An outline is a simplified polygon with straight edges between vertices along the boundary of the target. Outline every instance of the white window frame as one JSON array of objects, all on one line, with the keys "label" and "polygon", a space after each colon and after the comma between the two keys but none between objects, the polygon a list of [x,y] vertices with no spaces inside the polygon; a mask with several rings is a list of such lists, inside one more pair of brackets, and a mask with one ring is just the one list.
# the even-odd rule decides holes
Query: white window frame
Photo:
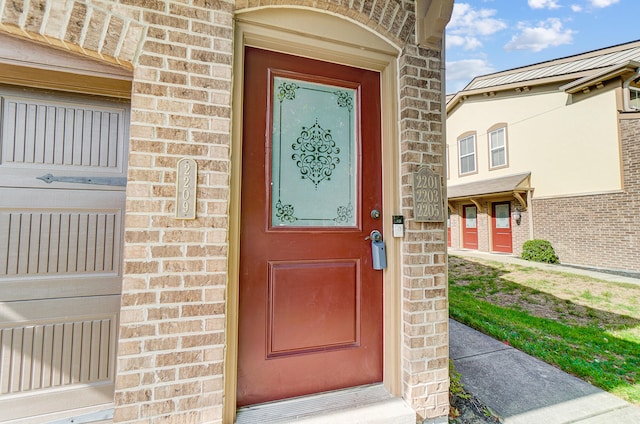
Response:
[{"label": "white window frame", "polygon": [[[477,172],[476,137],[476,133],[470,134],[465,134],[458,139],[458,171],[459,175],[467,175],[472,174]],[[462,160],[470,157],[474,158],[473,159],[473,169],[463,172],[462,165]],[[473,150],[472,152],[463,154],[461,146],[463,142],[468,142],[470,139]]]},{"label": "white window frame", "polygon": [[633,110],[640,111],[640,88],[633,87],[629,87],[629,108]]},{"label": "white window frame", "polygon": [[[489,154],[489,169],[494,169],[503,168],[508,166],[507,128],[505,124],[497,124],[492,127],[488,130],[487,135]],[[504,150],[504,163],[495,164],[493,160],[493,153],[500,150]],[[498,146],[497,147],[493,145],[493,135],[498,133],[502,131],[502,145]]]},{"label": "white window frame", "polygon": [[445,165],[446,169],[446,173],[447,179],[450,179],[450,161],[449,150],[449,146],[447,143],[446,148],[446,161]]}]

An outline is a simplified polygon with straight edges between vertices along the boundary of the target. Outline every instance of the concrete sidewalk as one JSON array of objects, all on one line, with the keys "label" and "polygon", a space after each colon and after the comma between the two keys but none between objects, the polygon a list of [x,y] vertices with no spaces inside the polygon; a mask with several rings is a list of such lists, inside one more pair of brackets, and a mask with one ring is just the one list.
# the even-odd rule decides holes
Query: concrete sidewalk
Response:
[{"label": "concrete sidewalk", "polygon": [[454,362],[456,370],[462,375],[462,382],[466,390],[474,395],[488,406],[505,424],[633,424],[640,423],[640,409],[615,396],[507,345],[455,321],[450,320],[450,357]]},{"label": "concrete sidewalk", "polygon": [[[450,357],[454,362],[456,370],[462,375],[462,382],[465,388],[488,406],[505,424],[640,424],[640,409],[619,398],[505,344],[455,321],[450,320]],[[607,280],[640,284],[640,280],[620,276],[553,265],[539,264],[507,255],[497,255],[455,250],[449,253],[460,256],[474,256],[492,260],[522,264],[528,266],[548,267],[553,270],[584,274]]]}]

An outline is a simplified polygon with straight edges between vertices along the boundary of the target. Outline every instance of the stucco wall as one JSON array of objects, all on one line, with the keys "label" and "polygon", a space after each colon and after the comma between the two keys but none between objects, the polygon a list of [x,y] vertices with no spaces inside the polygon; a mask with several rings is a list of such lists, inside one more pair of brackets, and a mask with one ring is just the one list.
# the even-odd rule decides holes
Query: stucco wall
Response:
[{"label": "stucco wall", "polygon": [[[267,5],[306,7],[334,14],[367,27],[401,48],[398,64],[399,120],[398,131],[401,186],[395,188],[401,201],[397,208],[407,217],[405,238],[400,241],[399,278],[389,284],[401,284],[401,366],[402,394],[422,418],[445,417],[448,412],[448,317],[446,283],[446,248],[443,223],[417,223],[412,220],[411,177],[419,165],[428,164],[438,173],[443,173],[441,82],[443,78],[440,52],[417,47],[414,38],[414,2],[407,0],[365,1],[315,0],[267,1],[195,0],[184,3],[166,0],[72,1],[25,1],[2,2],[0,30],[131,69],[133,75],[124,267],[114,422],[177,423],[219,423],[225,421],[225,378],[235,378],[223,372],[229,340],[227,286],[236,282],[229,280],[229,217],[232,93],[234,18],[236,10]],[[174,219],[175,164],[183,156],[199,162],[197,220],[181,221]]]},{"label": "stucco wall", "polygon": [[[621,189],[621,170],[616,112],[616,95],[613,89],[605,88],[586,96],[572,96],[553,88],[534,88],[528,93],[499,93],[494,97],[468,98],[447,116],[447,143],[449,147],[450,186],[531,171],[531,183],[535,190],[533,194],[534,198],[605,192]],[[496,123],[507,123],[508,167],[489,170],[487,130]],[[468,131],[476,131],[477,173],[459,176],[457,138]]]},{"label": "stucco wall", "polygon": [[620,127],[622,147],[622,159],[624,171],[624,189],[621,193],[533,200],[534,222],[534,237],[549,240],[563,263],[640,272],[640,231],[633,213],[640,205],[640,126],[640,116],[636,113],[620,114]]},{"label": "stucco wall", "polygon": [[[640,234],[632,212],[640,205],[640,123],[640,113],[620,113],[619,118],[624,187],[622,191],[608,194],[583,195],[538,199],[534,198],[528,210],[522,213],[521,225],[513,224],[513,254],[518,256],[521,252],[523,243],[529,239],[542,239],[550,241],[562,263],[583,266],[634,272],[640,272]],[[452,248],[461,248],[461,216],[452,212]],[[479,228],[479,251],[491,251],[481,240]],[[486,222],[489,218],[485,213],[478,213],[478,220]],[[532,218],[533,234],[529,232],[531,213]]]}]

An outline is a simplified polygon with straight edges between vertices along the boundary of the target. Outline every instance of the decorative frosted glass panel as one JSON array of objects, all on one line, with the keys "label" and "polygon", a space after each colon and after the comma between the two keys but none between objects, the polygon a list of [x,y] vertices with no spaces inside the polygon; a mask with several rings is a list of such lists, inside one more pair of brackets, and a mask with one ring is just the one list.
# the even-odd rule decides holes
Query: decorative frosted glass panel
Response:
[{"label": "decorative frosted glass panel", "polygon": [[293,227],[310,226],[356,227],[356,181],[357,177],[356,130],[356,90],[352,89],[281,77],[273,77],[272,170],[271,223],[273,227],[289,226]]},{"label": "decorative frosted glass panel", "polygon": [[476,208],[474,207],[465,207],[465,224],[466,228],[475,228],[477,227],[476,214]]},{"label": "decorative frosted glass panel", "polygon": [[510,228],[510,214],[509,209],[510,209],[509,205],[505,204],[495,205],[495,222],[496,228]]}]

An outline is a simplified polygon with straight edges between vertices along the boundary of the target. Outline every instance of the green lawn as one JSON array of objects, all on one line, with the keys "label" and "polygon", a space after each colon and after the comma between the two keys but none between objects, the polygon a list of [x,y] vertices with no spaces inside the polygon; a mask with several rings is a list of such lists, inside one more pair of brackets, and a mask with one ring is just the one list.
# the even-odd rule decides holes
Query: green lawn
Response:
[{"label": "green lawn", "polygon": [[449,288],[451,317],[529,354],[556,366],[628,401],[640,405],[640,286],[607,282],[580,276],[488,261],[449,256]]}]

